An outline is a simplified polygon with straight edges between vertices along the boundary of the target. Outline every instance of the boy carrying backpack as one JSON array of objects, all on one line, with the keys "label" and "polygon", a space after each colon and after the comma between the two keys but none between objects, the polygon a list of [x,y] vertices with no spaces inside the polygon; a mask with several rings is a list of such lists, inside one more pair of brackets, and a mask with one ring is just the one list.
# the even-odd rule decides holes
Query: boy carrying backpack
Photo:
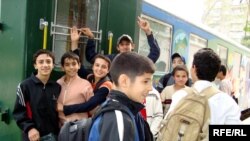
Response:
[{"label": "boy carrying backpack", "polygon": [[191,141],[208,140],[208,124],[241,124],[240,117],[241,112],[238,106],[230,96],[212,87],[213,84],[211,83],[215,78],[219,70],[221,61],[219,57],[212,49],[208,48],[203,48],[198,51],[194,56],[193,63],[191,71],[192,80],[195,82],[193,86],[193,92],[188,92],[185,90],[180,90],[175,93],[172,97],[172,102],[169,111],[163,121],[161,125],[159,135],[157,140],[160,141],[164,140],[165,141]]}]

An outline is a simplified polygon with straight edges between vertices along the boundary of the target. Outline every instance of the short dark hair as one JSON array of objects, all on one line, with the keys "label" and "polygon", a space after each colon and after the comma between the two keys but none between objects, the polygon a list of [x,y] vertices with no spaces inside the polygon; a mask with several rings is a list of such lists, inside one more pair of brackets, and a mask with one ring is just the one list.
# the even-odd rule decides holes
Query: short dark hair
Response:
[{"label": "short dark hair", "polygon": [[111,64],[111,60],[107,57],[105,55],[99,54],[98,55],[97,54],[93,60],[94,60],[94,63],[96,59],[99,58],[105,60],[107,63],[108,61],[108,69],[110,69]]},{"label": "short dark hair", "polygon": [[184,65],[177,65],[173,70],[172,75],[174,76],[177,71],[185,71],[187,74],[188,77],[189,73],[187,67]]},{"label": "short dark hair", "polygon": [[220,73],[221,71],[224,76],[225,76],[227,72],[227,69],[225,65],[221,65],[219,71]]},{"label": "short dark hair", "polygon": [[115,58],[112,62],[110,70],[110,73],[113,83],[118,86],[118,79],[121,74],[126,74],[133,82],[137,76],[140,76],[144,74],[145,73],[152,73],[152,75],[155,71],[155,66],[153,62],[148,58],[144,56],[138,54],[134,52],[124,52],[126,53],[121,53],[115,57]]},{"label": "short dark hair", "polygon": [[33,56],[33,64],[36,64],[37,57],[42,54],[46,54],[50,57],[52,58],[53,64],[55,64],[55,58],[54,53],[51,52],[51,51],[44,49],[39,49]]},{"label": "short dark hair", "polygon": [[66,58],[76,60],[79,65],[80,63],[80,61],[79,56],[72,52],[66,52],[62,55],[61,60],[61,66],[64,66],[65,60]]},{"label": "short dark hair", "polygon": [[192,67],[196,66],[196,74],[199,80],[206,80],[211,82],[214,81],[214,80],[216,76],[219,71],[220,66],[221,64],[221,60],[220,58],[212,49],[208,48],[203,48],[197,51],[194,55],[193,63]]}]

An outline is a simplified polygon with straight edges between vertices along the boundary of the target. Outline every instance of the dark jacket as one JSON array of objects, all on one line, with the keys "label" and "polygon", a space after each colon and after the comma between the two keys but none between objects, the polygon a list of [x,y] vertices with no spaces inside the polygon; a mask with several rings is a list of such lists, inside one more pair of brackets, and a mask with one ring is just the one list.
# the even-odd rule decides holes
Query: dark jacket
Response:
[{"label": "dark jacket", "polygon": [[31,128],[34,128],[38,130],[41,136],[48,135],[46,134],[52,133],[58,136],[59,128],[58,122],[59,124],[58,114],[56,110],[56,106],[58,97],[60,93],[61,88],[60,85],[50,79],[45,85],[34,75],[31,76],[18,85],[17,90],[17,96],[13,112],[13,116],[16,121],[17,124],[26,135]]},{"label": "dark jacket", "polygon": [[[148,58],[149,58],[155,63],[158,59],[160,55],[160,49],[158,45],[157,41],[154,37],[153,34],[151,34],[147,36],[149,47],[150,45],[150,53],[148,54]],[[99,53],[96,53],[95,48],[95,43],[93,39],[89,39],[87,43],[86,50],[85,54],[87,61],[93,64],[93,61],[94,57]],[[111,61],[115,58],[117,54],[109,54],[111,55],[106,55]]]},{"label": "dark jacket", "polygon": [[103,141],[117,141],[119,140],[118,125],[115,113],[115,109],[121,111],[123,119],[122,118],[124,125],[124,133],[123,140],[126,141],[152,141],[153,137],[149,127],[147,123],[142,117],[139,111],[145,106],[142,104],[138,103],[131,100],[124,94],[118,91],[112,90],[110,93],[110,99],[106,105],[102,107],[101,111],[105,112],[101,115],[103,116],[94,117],[94,118],[91,129],[90,130],[89,137],[89,141],[96,141],[94,140]]}]

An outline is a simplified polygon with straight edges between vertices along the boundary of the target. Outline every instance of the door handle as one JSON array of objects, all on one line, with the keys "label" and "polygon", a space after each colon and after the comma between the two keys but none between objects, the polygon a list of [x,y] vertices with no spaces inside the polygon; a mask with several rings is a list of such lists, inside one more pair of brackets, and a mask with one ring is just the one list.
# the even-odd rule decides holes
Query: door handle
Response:
[{"label": "door handle", "polygon": [[7,124],[9,124],[10,119],[9,112],[9,108],[3,109],[1,106],[0,108],[0,121],[5,122]]}]

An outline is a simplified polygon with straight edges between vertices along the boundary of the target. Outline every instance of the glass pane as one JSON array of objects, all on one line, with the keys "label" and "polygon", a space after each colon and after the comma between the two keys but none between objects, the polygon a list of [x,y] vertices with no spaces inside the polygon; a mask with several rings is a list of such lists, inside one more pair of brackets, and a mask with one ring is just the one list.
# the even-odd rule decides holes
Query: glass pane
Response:
[{"label": "glass pane", "polygon": [[188,63],[187,65],[188,69],[190,69],[193,61],[193,57],[194,55],[199,49],[207,47],[207,40],[200,37],[194,34],[190,34],[190,39],[189,44],[190,42],[189,53]]},{"label": "glass pane", "polygon": [[222,64],[227,65],[227,57],[228,49],[225,47],[220,45],[216,46],[219,47],[217,49],[217,53],[220,57],[222,62]]},{"label": "glass pane", "polygon": [[[54,24],[59,25],[61,25],[67,27],[77,26],[79,28],[84,27],[88,27],[92,30],[97,31],[98,29],[98,19],[99,5],[99,1],[97,0],[57,0],[57,9],[55,9],[55,15]],[[54,35],[53,46],[53,51],[55,52],[56,56],[56,64],[59,64],[60,58],[62,54],[70,49],[71,42],[70,41],[70,36],[68,35]],[[70,30],[66,28],[55,28],[56,32],[61,33],[70,34]],[[86,39],[82,38],[80,40],[79,48],[83,49],[86,44]],[[81,49],[81,54],[84,54],[84,50],[82,50]],[[84,61],[84,57],[82,57],[82,61]]]},{"label": "glass pane", "polygon": [[[156,64],[156,71],[159,73],[164,73],[169,72],[169,59],[172,36],[172,26],[169,25],[161,22],[155,19],[145,16],[142,17],[148,20],[152,29],[155,39],[157,39],[158,44],[161,49],[161,53],[159,58],[155,64]],[[139,51],[138,49],[139,54],[141,54],[147,56],[149,53],[149,47],[146,36],[143,30],[140,31],[139,42]]]}]

